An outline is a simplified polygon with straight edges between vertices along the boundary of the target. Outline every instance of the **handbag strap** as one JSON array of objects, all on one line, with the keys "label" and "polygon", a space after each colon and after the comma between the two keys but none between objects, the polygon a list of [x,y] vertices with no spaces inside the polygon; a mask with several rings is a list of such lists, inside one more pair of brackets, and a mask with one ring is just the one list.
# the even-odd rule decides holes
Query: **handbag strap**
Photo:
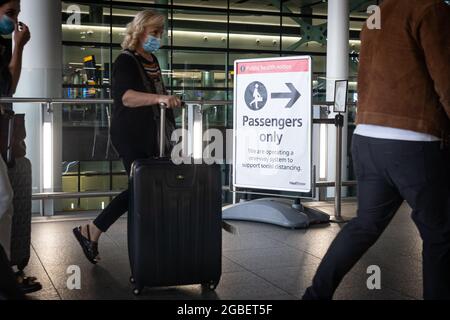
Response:
[{"label": "handbag strap", "polygon": [[[142,64],[138,59],[134,53],[128,50],[123,50],[123,54],[125,54],[131,57],[132,57],[136,64],[139,71],[139,73],[145,89],[148,93],[152,93],[152,94],[156,93],[156,89],[152,81],[150,81],[149,77],[148,77]],[[160,117],[160,113],[159,106],[155,105],[153,106],[152,107],[153,117],[155,121],[159,121]]]},{"label": "handbag strap", "polygon": [[128,50],[124,50],[123,53],[133,58],[137,66],[143,83],[145,90],[149,93],[155,93],[156,89],[152,82],[149,79],[146,73],[142,64],[138,59],[134,53]]}]

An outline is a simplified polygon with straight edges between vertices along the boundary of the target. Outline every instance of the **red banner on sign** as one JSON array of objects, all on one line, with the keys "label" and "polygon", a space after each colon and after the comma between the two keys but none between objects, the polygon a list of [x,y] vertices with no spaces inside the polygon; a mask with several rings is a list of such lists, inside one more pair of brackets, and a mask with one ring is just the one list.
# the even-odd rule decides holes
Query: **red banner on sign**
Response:
[{"label": "red banner on sign", "polygon": [[300,72],[309,72],[309,59],[298,59],[296,60],[287,60],[269,61],[265,61],[257,62],[259,61],[249,62],[241,62],[237,64],[236,72],[240,75],[248,74],[269,73],[277,73]]}]

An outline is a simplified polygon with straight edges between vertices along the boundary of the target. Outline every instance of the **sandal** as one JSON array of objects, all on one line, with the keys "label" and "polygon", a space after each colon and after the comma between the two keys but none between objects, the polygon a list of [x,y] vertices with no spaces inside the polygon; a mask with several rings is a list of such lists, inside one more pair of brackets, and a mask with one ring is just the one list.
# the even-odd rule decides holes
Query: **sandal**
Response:
[{"label": "sandal", "polygon": [[89,229],[89,225],[87,225],[87,230],[88,238],[82,235],[81,230],[82,227],[80,226],[73,229],[73,232],[76,238],[81,246],[86,257],[91,263],[95,264],[99,261],[98,256],[99,255],[98,248],[98,243],[94,241],[91,241],[90,231]]}]

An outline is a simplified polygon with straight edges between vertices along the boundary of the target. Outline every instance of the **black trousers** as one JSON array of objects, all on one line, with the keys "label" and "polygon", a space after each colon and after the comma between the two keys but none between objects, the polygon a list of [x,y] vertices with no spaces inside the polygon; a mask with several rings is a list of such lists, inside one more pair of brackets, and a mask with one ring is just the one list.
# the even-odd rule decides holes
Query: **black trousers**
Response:
[{"label": "black trousers", "polygon": [[335,238],[319,266],[311,286],[305,292],[304,299],[331,299],[337,287],[345,275],[377,240],[385,229],[404,200],[412,207],[412,218],[416,225],[423,241],[423,299],[450,299],[450,185],[449,180],[450,160],[440,147],[440,142],[414,142],[371,138],[354,135],[352,145],[352,152],[358,184],[358,206],[357,217],[350,221]]},{"label": "black trousers", "polygon": [[23,294],[18,287],[16,278],[10,266],[10,261],[9,261],[5,252],[2,246],[0,244],[0,300],[20,300],[24,299]]},{"label": "black trousers", "polygon": [[[129,193],[128,189],[127,189],[114,198],[109,204],[93,222],[96,227],[103,232],[106,232],[112,224],[118,220],[124,213],[128,211],[129,205]],[[136,160],[139,159],[149,158],[149,154],[142,152],[135,152],[131,153],[127,153],[121,156],[124,167],[127,173],[128,177],[130,176],[131,168],[132,163]]]}]

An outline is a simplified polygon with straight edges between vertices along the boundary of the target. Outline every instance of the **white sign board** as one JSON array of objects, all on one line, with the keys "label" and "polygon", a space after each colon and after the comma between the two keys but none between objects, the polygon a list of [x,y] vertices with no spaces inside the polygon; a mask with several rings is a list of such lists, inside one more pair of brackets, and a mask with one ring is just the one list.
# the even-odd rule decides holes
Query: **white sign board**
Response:
[{"label": "white sign board", "polygon": [[312,154],[311,145],[312,123],[312,71],[311,58],[307,56],[241,60],[235,60],[234,71],[234,119],[233,180],[234,186],[242,188],[289,191],[307,193],[311,191],[311,172]]}]

